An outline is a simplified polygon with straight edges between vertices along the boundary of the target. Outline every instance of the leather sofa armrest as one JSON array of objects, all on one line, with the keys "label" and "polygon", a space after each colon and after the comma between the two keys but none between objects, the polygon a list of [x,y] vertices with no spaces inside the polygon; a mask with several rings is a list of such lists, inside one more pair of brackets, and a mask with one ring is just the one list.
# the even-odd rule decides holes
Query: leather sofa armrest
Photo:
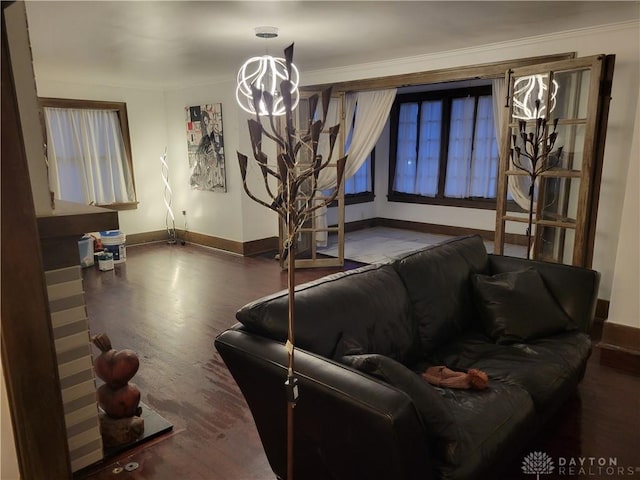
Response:
[{"label": "leather sofa armrest", "polygon": [[[426,480],[434,477],[428,447],[420,417],[409,397],[400,390],[331,360],[296,348],[295,355],[295,368],[299,383],[299,398],[294,410],[295,445],[294,450],[295,478],[314,479],[417,479]],[[283,344],[246,331],[239,324],[217,336],[215,346],[238,384],[252,413],[269,462],[274,472],[281,478],[286,478],[286,394],[284,384],[286,377],[287,355]]]},{"label": "leather sofa armrest", "polygon": [[584,333],[590,333],[594,318],[599,289],[600,273],[591,269],[574,266],[537,261],[514,257],[495,255],[489,255],[490,273],[494,274],[532,267],[536,269],[543,279],[548,289],[564,310]]}]

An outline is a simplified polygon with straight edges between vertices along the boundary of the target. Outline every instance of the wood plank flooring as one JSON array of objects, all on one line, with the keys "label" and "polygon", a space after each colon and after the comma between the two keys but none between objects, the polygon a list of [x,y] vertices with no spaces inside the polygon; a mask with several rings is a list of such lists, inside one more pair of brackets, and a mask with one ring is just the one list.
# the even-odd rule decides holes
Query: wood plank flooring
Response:
[{"label": "wood plank flooring", "polygon": [[[127,260],[113,271],[103,273],[92,267],[83,271],[91,334],[108,333],[115,349],[131,348],[139,354],[141,366],[133,380],[142,392],[142,401],[174,425],[173,432],[76,474],[77,480],[131,479],[160,480],[265,480],[274,478],[262,449],[251,415],[241,394],[213,346],[216,335],[235,323],[235,311],[248,302],[286,287],[286,275],[275,260],[265,257],[249,258],[188,244],[184,246],[158,243],[127,248]],[[528,450],[543,451],[553,457],[574,458],[578,457],[615,458],[619,465],[634,469],[633,476],[579,475],[577,469],[569,476],[546,475],[544,479],[561,478],[640,478],[640,379],[599,365],[596,349],[578,393]],[[297,271],[298,284],[332,273],[338,269],[307,269]],[[521,459],[506,467],[505,479],[530,479],[536,477],[519,472]],[[114,468],[136,461],[140,466],[132,472],[114,473]]]}]

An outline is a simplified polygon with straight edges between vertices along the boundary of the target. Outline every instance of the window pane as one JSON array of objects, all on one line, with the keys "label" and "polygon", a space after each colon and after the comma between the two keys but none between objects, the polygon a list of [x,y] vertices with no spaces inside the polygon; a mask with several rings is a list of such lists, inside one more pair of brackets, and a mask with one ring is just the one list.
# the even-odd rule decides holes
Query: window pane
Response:
[{"label": "window pane", "polygon": [[414,192],[424,196],[435,197],[437,193],[439,169],[441,126],[442,122],[442,101],[428,101],[422,103],[420,126],[420,138],[418,154],[416,191]]},{"label": "window pane", "polygon": [[393,188],[396,192],[414,193],[416,180],[416,164],[417,154],[416,150],[418,117],[418,103],[404,103],[400,105],[396,157],[396,168]]},{"label": "window pane", "polygon": [[371,155],[369,155],[365,161],[360,167],[356,173],[345,181],[345,194],[353,194],[367,192],[372,192],[371,169]]},{"label": "window pane", "polygon": [[480,96],[478,102],[474,140],[474,144],[471,167],[470,197],[495,198],[497,186],[498,158],[498,149],[496,140],[494,123],[493,119],[492,96]]},{"label": "window pane", "polygon": [[469,184],[474,114],[475,97],[453,99],[451,107],[451,116],[449,145],[445,185],[445,197],[464,198],[469,196]]},{"label": "window pane", "polygon": [[[369,192],[373,191],[372,187],[371,170],[371,154],[370,154],[355,174],[345,180],[345,195]],[[353,135],[354,128],[351,129],[345,143],[345,152],[349,152]],[[354,119],[354,125],[355,123],[355,117]]]}]

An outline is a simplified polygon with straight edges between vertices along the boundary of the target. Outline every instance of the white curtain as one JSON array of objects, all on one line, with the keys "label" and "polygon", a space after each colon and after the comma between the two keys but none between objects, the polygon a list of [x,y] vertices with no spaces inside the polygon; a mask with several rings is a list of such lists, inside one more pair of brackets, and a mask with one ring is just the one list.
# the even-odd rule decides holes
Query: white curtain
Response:
[{"label": "white curtain", "polygon": [[135,197],[132,177],[126,155],[117,112],[102,110],[49,108],[44,108],[47,133],[47,152],[50,182],[56,198],[78,203],[103,205],[118,203],[135,202]]},{"label": "white curtain", "polygon": [[[348,178],[355,174],[372,151],[385,125],[396,94],[396,88],[383,90],[362,92],[347,95],[345,100],[345,139],[349,134],[353,123],[353,129],[344,176]],[[335,188],[337,179],[337,172],[335,168],[326,168],[320,174],[318,180],[318,191]],[[339,122],[337,115],[340,109],[337,101],[332,101],[329,110],[327,126],[332,126]],[[326,214],[326,208],[322,208],[317,211],[316,218],[316,226],[321,229],[327,227]],[[317,245],[326,246],[327,236],[320,233],[316,235]],[[325,159],[328,152],[327,139],[324,144],[319,144],[319,152]],[[350,120],[354,118],[357,104],[357,112],[354,122]],[[339,158],[335,152],[333,160]]]},{"label": "white curtain", "polygon": [[[400,106],[396,158],[396,167],[393,187],[395,191],[416,194],[433,197],[437,194],[439,167],[442,114],[442,101],[424,101],[420,110],[420,119],[418,119],[419,103],[404,103]],[[416,153],[416,146],[419,122],[420,140]]]},{"label": "white curtain", "polygon": [[413,191],[418,194],[431,197],[435,197],[437,193],[439,176],[439,168],[441,144],[442,112],[442,100],[423,102],[421,111],[420,128],[420,140],[418,148],[418,159],[415,177],[416,184]]},{"label": "white curtain", "polygon": [[453,99],[451,107],[451,118],[445,189],[444,196],[452,198],[465,198],[469,196],[469,184],[470,166],[472,151],[472,140],[474,119],[475,97]]},{"label": "white curtain", "polygon": [[[493,115],[497,142],[500,147],[503,128],[503,113],[506,96],[505,80],[502,78],[492,80],[493,104]],[[513,200],[522,208],[527,212],[529,209],[529,201],[528,192],[530,184],[529,178],[525,176],[508,175],[508,198]]]},{"label": "white curtain", "polygon": [[414,193],[416,186],[417,155],[415,145],[417,140],[418,122],[418,115],[419,107],[418,103],[404,103],[400,105],[398,124],[398,134],[396,152],[397,158],[394,181],[394,190],[401,192]]},{"label": "white curtain", "polygon": [[490,198],[494,198],[497,190],[497,178],[499,158],[499,150],[495,132],[493,113],[493,105],[492,96],[479,96],[478,101],[476,117],[476,126],[474,134],[474,147],[471,159],[471,170],[470,197]]}]

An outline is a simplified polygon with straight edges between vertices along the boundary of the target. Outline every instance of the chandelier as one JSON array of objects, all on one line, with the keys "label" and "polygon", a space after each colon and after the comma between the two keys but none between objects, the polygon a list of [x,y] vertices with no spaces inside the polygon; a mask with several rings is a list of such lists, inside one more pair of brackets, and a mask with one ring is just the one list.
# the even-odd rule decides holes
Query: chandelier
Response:
[{"label": "chandelier", "polygon": [[[277,116],[285,114],[286,109],[280,89],[281,81],[290,80],[289,92],[292,102],[292,108],[296,107],[299,101],[299,74],[296,66],[282,58],[274,57],[266,54],[261,56],[255,56],[248,59],[239,70],[237,77],[236,99],[240,107],[246,112],[262,116],[273,115]],[[260,38],[275,38],[279,33],[276,27],[256,27],[256,36]],[[266,92],[273,100],[265,101],[264,96]],[[260,99],[254,99],[254,94],[260,95]]]},{"label": "chandelier", "polygon": [[554,111],[556,106],[556,99],[559,87],[558,82],[553,78],[550,90],[548,84],[549,74],[536,74],[517,78],[514,83],[513,104],[513,117],[522,120],[532,120],[538,118],[546,118],[545,94],[550,94],[549,107],[550,113]]}]

